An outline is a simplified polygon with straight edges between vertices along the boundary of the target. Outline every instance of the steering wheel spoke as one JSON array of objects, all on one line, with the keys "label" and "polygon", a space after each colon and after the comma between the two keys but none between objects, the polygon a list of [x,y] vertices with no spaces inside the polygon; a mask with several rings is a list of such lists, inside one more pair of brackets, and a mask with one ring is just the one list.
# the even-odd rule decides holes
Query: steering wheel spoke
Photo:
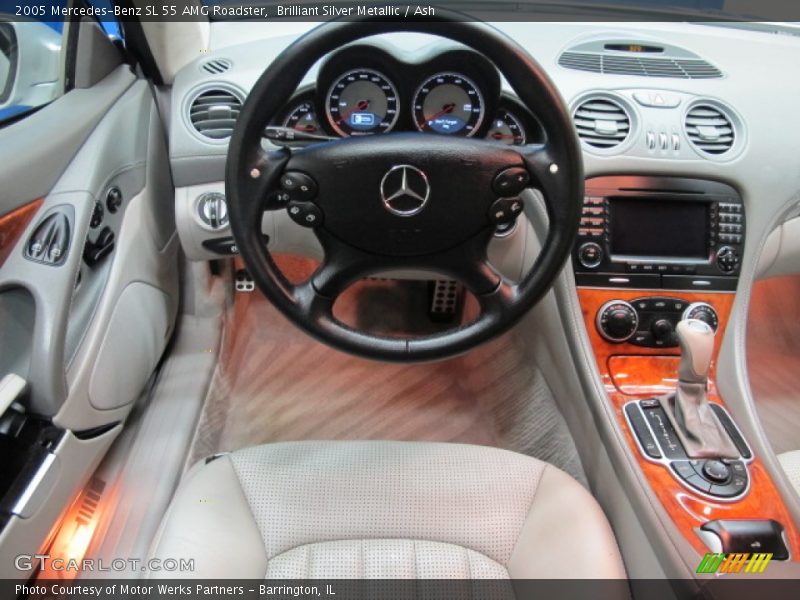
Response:
[{"label": "steering wheel spoke", "polygon": [[323,246],[325,257],[323,261],[311,276],[310,281],[317,293],[334,300],[350,285],[378,269],[376,257],[348,245],[327,234],[324,230],[316,230],[317,236]]},{"label": "steering wheel spoke", "polygon": [[284,209],[291,198],[288,193],[280,188],[280,179],[292,156],[292,148],[282,147],[269,153],[260,152],[256,158],[252,161],[247,174],[249,179],[249,188],[247,192],[252,200],[253,208],[259,215],[264,211],[271,211]]},{"label": "steering wheel spoke", "polygon": [[[571,225],[579,213],[579,207],[576,207],[571,195],[574,194],[574,175],[575,165],[563,164],[555,157],[560,155],[549,141],[545,144],[531,144],[521,147],[519,151],[525,162],[528,170],[532,175],[532,185],[540,190],[544,198],[552,229],[565,229]],[[582,172],[579,164],[578,169]]]}]

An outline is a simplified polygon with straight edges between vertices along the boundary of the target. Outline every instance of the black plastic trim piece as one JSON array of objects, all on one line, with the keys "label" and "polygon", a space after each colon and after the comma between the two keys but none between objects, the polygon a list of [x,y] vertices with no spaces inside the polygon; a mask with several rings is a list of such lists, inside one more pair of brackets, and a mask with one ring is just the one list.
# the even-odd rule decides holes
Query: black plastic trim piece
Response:
[{"label": "black plastic trim piece", "polygon": [[712,402],[711,406],[724,428],[734,443],[741,456],[746,459],[751,459],[753,455],[748,445],[728,414],[722,407]]},{"label": "black plastic trim piece", "polygon": [[783,538],[784,526],[778,522],[773,520],[716,520],[705,523],[701,526],[701,530],[713,533],[719,538],[722,545],[722,551],[726,553],[773,553],[773,559],[785,561],[789,559],[789,552]]},{"label": "black plastic trim piece", "polygon": [[120,421],[116,421],[111,423],[93,428],[79,431],[73,431],[73,435],[80,440],[90,440],[99,437],[113,429],[120,424]]},{"label": "black plastic trim piece", "polygon": [[[146,77],[156,86],[164,85],[164,80],[154,56],[151,51],[140,21],[133,16],[119,21],[123,31],[128,54],[133,57]],[[131,0],[112,0],[113,4],[125,9],[131,14],[136,14],[136,8]]]},{"label": "black plastic trim piece", "polygon": [[625,410],[633,431],[637,438],[642,449],[649,457],[657,459],[661,458],[662,454],[659,447],[649,429],[640,410],[634,403],[626,405]]}]

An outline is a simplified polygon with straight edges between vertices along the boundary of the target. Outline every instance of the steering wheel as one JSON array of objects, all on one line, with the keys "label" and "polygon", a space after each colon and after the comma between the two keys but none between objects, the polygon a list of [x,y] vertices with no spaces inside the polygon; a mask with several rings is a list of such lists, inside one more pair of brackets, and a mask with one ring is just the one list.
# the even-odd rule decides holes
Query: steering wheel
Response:
[{"label": "steering wheel", "polygon": [[[583,200],[583,168],[579,143],[563,99],[539,64],[512,40],[491,27],[439,12],[435,20],[394,20],[333,21],[322,24],[287,47],[260,76],[244,104],[230,142],[226,168],[226,192],[231,228],[242,258],[259,290],[290,320],[323,343],[366,358],[406,362],[439,359],[464,352],[507,331],[549,290],[568,256],[576,233]],[[489,58],[500,70],[523,103],[538,117],[547,135],[546,143],[511,147],[494,142],[426,133],[392,133],[345,138],[293,150],[282,148],[267,153],[262,147],[263,132],[316,61],[343,45],[372,35],[406,30],[432,34],[465,44]],[[374,273],[397,269],[413,269],[439,273],[462,283],[477,299],[481,313],[472,323],[431,336],[407,339],[378,336],[349,327],[332,316],[335,299],[351,284]],[[499,219],[513,218],[523,210],[518,194],[530,186],[541,191],[549,220],[548,233],[532,269],[516,284],[506,279],[487,262],[487,249]],[[324,251],[324,260],[306,283],[290,284],[270,256],[260,228],[264,210],[287,210],[295,220],[312,227]]]}]

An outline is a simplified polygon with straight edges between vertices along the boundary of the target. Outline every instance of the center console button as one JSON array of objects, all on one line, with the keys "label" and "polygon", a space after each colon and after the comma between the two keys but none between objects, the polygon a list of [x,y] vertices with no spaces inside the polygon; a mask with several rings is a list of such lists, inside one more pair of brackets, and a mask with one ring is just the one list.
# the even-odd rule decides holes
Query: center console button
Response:
[{"label": "center console button", "polygon": [[703,478],[696,474],[692,476],[687,478],[686,481],[692,486],[706,493],[710,492],[712,488],[712,484]]},{"label": "center console button", "polygon": [[687,480],[691,477],[697,476],[694,470],[688,461],[676,461],[671,464],[673,469],[682,479]]},{"label": "center console button", "polygon": [[702,472],[705,477],[715,483],[723,483],[727,481],[731,475],[730,470],[725,464],[717,460],[707,460],[702,467]]},{"label": "center console button", "polygon": [[674,333],[674,328],[672,323],[667,319],[661,318],[663,319],[658,319],[652,324],[651,329],[654,336],[659,340],[670,341]]}]

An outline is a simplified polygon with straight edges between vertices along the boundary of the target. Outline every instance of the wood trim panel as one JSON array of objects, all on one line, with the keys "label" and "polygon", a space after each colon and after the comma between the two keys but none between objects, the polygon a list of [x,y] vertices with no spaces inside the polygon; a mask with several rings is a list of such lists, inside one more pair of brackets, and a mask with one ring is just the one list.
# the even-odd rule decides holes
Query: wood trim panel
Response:
[{"label": "wood trim panel", "polygon": [[683,486],[670,474],[665,466],[647,461],[640,453],[623,414],[623,405],[634,399],[662,394],[674,378],[679,348],[657,349],[642,348],[628,343],[616,344],[610,343],[600,336],[595,324],[596,313],[605,302],[616,299],[629,300],[645,296],[669,296],[692,302],[706,302],[714,306],[719,316],[719,327],[710,374],[709,400],[725,406],[716,388],[716,359],[724,332],[728,323],[734,299],[734,293],[703,293],[668,291],[623,290],[579,288],[578,293],[585,324],[607,394],[630,448],[655,495],[689,543],[700,555],[709,551],[694,530],[707,521],[718,519],[773,519],[783,524],[793,560],[797,562],[800,557],[800,536],[782,499],[770,476],[757,456],[749,466],[752,487],[745,497],[735,502],[716,502],[693,493]]},{"label": "wood trim panel", "polygon": [[37,199],[10,212],[0,217],[0,268],[2,266],[31,220],[43,202],[43,199]]}]

